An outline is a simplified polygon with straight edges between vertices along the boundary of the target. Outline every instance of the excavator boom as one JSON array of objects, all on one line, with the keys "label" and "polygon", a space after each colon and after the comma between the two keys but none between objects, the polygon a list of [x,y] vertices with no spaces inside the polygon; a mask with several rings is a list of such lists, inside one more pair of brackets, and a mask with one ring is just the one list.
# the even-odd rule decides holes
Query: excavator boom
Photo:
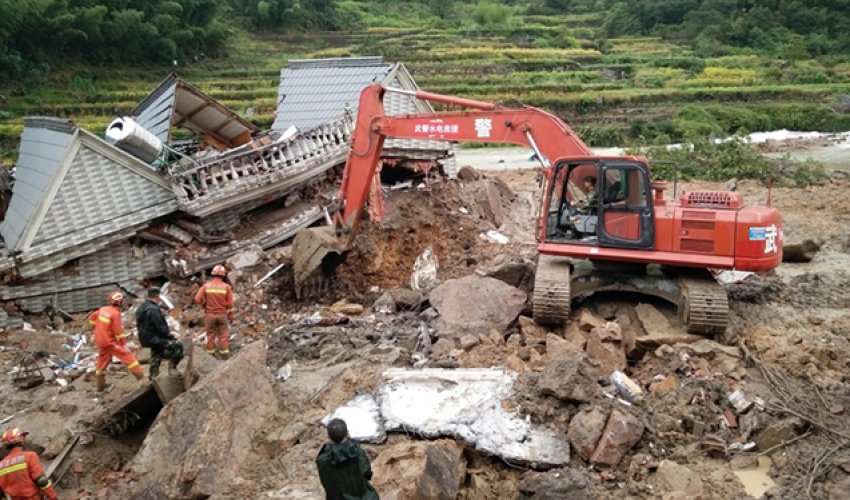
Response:
[{"label": "excavator boom", "polygon": [[[535,152],[547,177],[551,172],[551,160],[563,157],[589,158],[593,154],[589,147],[560,119],[540,109],[532,107],[506,108],[497,103],[483,102],[427,92],[388,88],[380,84],[371,84],[361,92],[355,127],[339,193],[339,210],[334,221],[334,228],[321,228],[304,230],[297,235],[293,243],[293,258],[296,290],[316,289],[338,263],[342,261],[341,255],[349,249],[357,232],[373,183],[380,182],[377,175],[385,138],[431,139],[463,142],[506,143],[527,146]],[[383,101],[386,92],[399,92],[421,100],[469,109],[465,110],[392,116],[386,114]],[[383,214],[382,200],[377,199],[372,209],[373,217],[379,219]],[[344,240],[337,237],[343,232],[349,233]]]},{"label": "excavator boom", "polygon": [[[549,170],[551,159],[567,156],[592,156],[592,151],[562,120],[538,108],[526,107],[517,109],[505,108],[498,104],[465,99],[422,91],[410,91],[385,87],[379,84],[372,84],[363,90],[360,97],[356,126],[339,196],[342,206],[340,223],[347,228],[352,227],[365,204],[379,164],[385,138],[433,139],[463,142],[506,143],[530,147],[539,157],[545,170]],[[386,92],[404,93],[421,100],[474,109],[476,111],[457,111],[391,116],[385,114],[383,99]]]}]

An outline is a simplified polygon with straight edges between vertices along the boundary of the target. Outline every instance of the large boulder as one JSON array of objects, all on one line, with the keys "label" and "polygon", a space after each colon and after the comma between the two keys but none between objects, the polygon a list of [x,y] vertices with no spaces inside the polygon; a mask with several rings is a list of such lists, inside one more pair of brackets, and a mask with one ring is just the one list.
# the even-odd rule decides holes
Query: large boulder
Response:
[{"label": "large boulder", "polygon": [[188,391],[167,404],[159,414],[130,466],[138,479],[129,497],[135,499],[188,498],[206,498],[221,490],[240,476],[240,469],[251,453],[254,436],[267,417],[278,410],[273,390],[273,380],[266,366],[266,343],[259,341],[246,346],[232,359],[220,365],[216,371],[204,377]]},{"label": "large boulder", "polygon": [[527,292],[532,290],[535,276],[535,268],[533,262],[524,259],[518,256],[509,256],[505,255],[497,258],[492,267],[483,272],[485,275],[502,281],[510,285]]},{"label": "large boulder", "polygon": [[463,278],[449,280],[437,287],[429,295],[430,303],[440,314],[437,324],[438,334],[448,336],[459,337],[465,334],[482,335],[493,329],[502,332],[515,321],[526,305],[527,293],[494,278],[471,275]]},{"label": "large boulder", "polygon": [[457,497],[466,473],[466,462],[463,456],[463,447],[451,440],[439,440],[430,442],[401,442],[384,449],[372,462],[373,476],[372,484],[382,498],[391,498],[399,500],[452,500]]},{"label": "large boulder", "polygon": [[517,498],[521,500],[560,500],[564,499],[581,500],[594,498],[591,481],[579,471],[572,469],[555,469],[543,473],[531,471],[524,474],[519,484],[519,493]]},{"label": "large boulder", "polygon": [[555,361],[545,368],[538,378],[537,383],[537,388],[541,395],[555,397],[566,402],[579,403],[589,402],[597,396],[601,394],[601,390],[595,379],[597,372],[583,353],[579,352],[574,352]]}]

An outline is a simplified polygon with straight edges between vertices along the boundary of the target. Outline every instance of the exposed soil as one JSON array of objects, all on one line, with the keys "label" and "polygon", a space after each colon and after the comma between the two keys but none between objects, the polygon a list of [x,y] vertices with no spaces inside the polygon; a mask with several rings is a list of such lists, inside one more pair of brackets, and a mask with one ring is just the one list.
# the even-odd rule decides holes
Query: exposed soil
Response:
[{"label": "exposed soil", "polygon": [[[681,344],[631,352],[625,372],[646,391],[644,402],[628,406],[612,395],[605,380],[598,384],[599,396],[581,405],[539,394],[535,382],[548,363],[545,329],[525,331],[516,324],[494,342],[480,341],[454,358],[459,367],[507,366],[522,369],[515,400],[506,402],[533,421],[567,433],[572,416],[586,406],[627,409],[646,425],[641,439],[615,468],[591,466],[574,453],[569,465],[588,479],[593,498],[686,498],[659,479],[656,469],[663,459],[676,462],[702,481],[699,499],[747,498],[745,487],[734,473],[729,457],[710,455],[702,443],[707,436],[745,445],[775,423],[795,415],[803,422],[794,442],[766,452],[772,460],[770,475],[777,484],[770,498],[840,498],[850,469],[850,425],[845,413],[850,411],[850,298],[850,201],[847,182],[800,189],[773,189],[772,200],[784,216],[786,237],[816,239],[822,247],[810,263],[784,264],[774,272],[728,286],[732,323],[726,334],[715,339],[721,345],[740,348],[740,358],[717,350],[698,353]],[[432,321],[415,310],[386,315],[370,312],[371,302],[385,290],[408,285],[415,258],[432,244],[439,262],[438,280],[465,276],[489,267],[501,254],[534,257],[533,223],[538,194],[534,171],[502,171],[476,181],[435,183],[429,191],[395,192],[388,197],[386,218],[379,224],[364,223],[355,248],[343,265],[333,299],[345,297],[366,307],[335,325],[316,327],[315,317],[339,317],[332,306],[291,302],[284,272],[256,290],[253,283],[286,257],[271,250],[260,265],[231,276],[244,309],[234,328],[236,346],[259,336],[269,342],[268,367],[273,375],[288,364],[293,374],[275,385],[281,412],[268,420],[255,439],[253,459],[243,467],[241,478],[221,498],[322,498],[313,460],[326,437],[319,420],[354,395],[372,390],[386,367],[434,366],[437,354],[421,344],[438,339]],[[144,437],[144,430],[113,437],[86,427],[105,404],[133,390],[139,383],[118,367],[108,378],[117,385],[101,399],[83,375],[73,380],[68,391],[51,382],[22,392],[8,382],[0,383],[1,417],[15,415],[9,424],[29,428],[34,448],[54,457],[73,432],[87,437],[71,455],[83,465],[67,473],[59,484],[63,498],[86,498],[114,482],[133,483],[126,467]],[[517,498],[526,468],[466,449],[467,475],[457,497],[465,499]],[[31,318],[35,332],[12,332],[3,336],[0,363],[9,374],[22,352],[41,350],[67,358],[68,335],[48,332],[42,318]],[[586,310],[603,319],[617,321],[628,335],[642,336],[634,308],[646,298],[607,294],[574,304],[574,319]],[[736,426],[728,425],[729,394],[738,388],[764,405],[748,411],[759,420],[751,430],[748,417],[736,415]],[[195,338],[202,332],[198,310],[180,310],[181,334]],[[742,181],[737,186],[749,204],[764,202],[768,190],[754,182]],[[185,309],[195,283],[172,283],[173,300]],[[497,177],[511,189],[499,191],[499,215],[483,194]],[[480,235],[496,229],[511,240],[505,245],[489,242]],[[675,311],[664,303],[648,301],[675,325]],[[65,322],[63,332],[85,331],[82,322]],[[726,188],[722,184],[692,183],[682,189]],[[676,379],[676,387],[662,393],[655,384]],[[373,459],[387,444],[364,446]],[[568,340],[575,332],[568,327],[551,333]],[[388,443],[419,439],[415,436],[390,435]]]}]

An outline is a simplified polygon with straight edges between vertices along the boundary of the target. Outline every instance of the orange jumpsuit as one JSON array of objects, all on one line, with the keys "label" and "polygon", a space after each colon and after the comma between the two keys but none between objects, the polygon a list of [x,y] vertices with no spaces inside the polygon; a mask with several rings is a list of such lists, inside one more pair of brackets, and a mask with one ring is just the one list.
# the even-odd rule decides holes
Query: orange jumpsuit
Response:
[{"label": "orange jumpsuit", "polygon": [[36,453],[27,451],[18,446],[13,448],[10,452],[0,463],[0,489],[12,500],[41,500],[45,497],[49,500],[57,500],[57,496],[51,481],[44,474],[44,470]]},{"label": "orange jumpsuit", "polygon": [[211,354],[216,351],[216,342],[218,340],[219,352],[223,354],[229,354],[229,341],[230,331],[228,321],[233,319],[235,313],[232,287],[219,277],[214,278],[201,286],[194,298],[196,303],[203,306],[205,311],[204,321],[207,335],[206,348],[207,352]]},{"label": "orange jumpsuit", "polygon": [[96,362],[96,375],[105,375],[108,366],[113,356],[117,357],[134,374],[143,374],[143,369],[133,354],[125,347],[126,341],[122,323],[120,310],[114,306],[110,305],[102,307],[89,315],[89,323],[93,326],[95,342],[98,347],[98,356]]}]

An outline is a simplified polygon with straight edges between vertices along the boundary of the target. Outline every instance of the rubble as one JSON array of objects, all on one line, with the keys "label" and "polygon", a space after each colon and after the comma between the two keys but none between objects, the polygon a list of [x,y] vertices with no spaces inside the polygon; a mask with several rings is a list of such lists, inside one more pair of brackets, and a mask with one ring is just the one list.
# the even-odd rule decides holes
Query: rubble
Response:
[{"label": "rubble", "polygon": [[[429,295],[430,303],[439,313],[437,328],[439,336],[458,336],[469,333],[476,335],[486,333],[493,329],[502,332],[516,319],[525,307],[527,298],[526,293],[493,278],[472,275],[459,279],[449,280],[435,288]],[[475,299],[486,297],[486,301]]]},{"label": "rubble", "polygon": [[391,293],[390,292],[386,292],[374,302],[372,306],[373,311],[377,313],[388,314],[394,314],[397,310],[397,305]]},{"label": "rubble", "polygon": [[438,440],[430,442],[399,443],[383,450],[372,462],[373,478],[372,484],[380,493],[382,497],[400,499],[423,499],[448,500],[457,498],[466,473],[466,461],[463,454],[463,448],[453,441],[447,440]]},{"label": "rubble", "polygon": [[529,292],[533,286],[535,273],[535,268],[532,262],[527,261],[521,257],[505,255],[504,254],[497,257],[490,268],[483,271],[483,275],[497,279],[526,292]]},{"label": "rubble", "polygon": [[[151,484],[174,493],[178,480],[189,496],[212,494],[201,486],[209,473],[221,478],[213,497],[244,498],[310,498],[322,496],[313,458],[327,437],[320,421],[335,415],[347,420],[352,437],[366,443],[380,494],[469,498],[731,498],[762,495],[750,483],[769,489],[767,472],[780,484],[766,496],[804,497],[808,468],[830,445],[829,431],[791,421],[779,403],[844,433],[846,352],[846,274],[841,271],[844,236],[832,238],[823,247],[836,262],[819,256],[804,266],[781,266],[775,274],[728,284],[731,320],[728,334],[714,339],[683,337],[683,329],[667,305],[639,306],[636,297],[608,293],[575,300],[570,322],[557,330],[535,324],[526,299],[520,297],[534,251],[533,235],[515,231],[532,217],[503,200],[501,232],[512,240],[507,247],[478,240],[478,234],[494,228],[480,205],[488,178],[475,181],[432,183],[425,192],[399,190],[387,197],[387,218],[381,227],[367,220],[346,265],[350,268],[316,303],[291,301],[291,255],[286,247],[266,249],[256,266],[229,270],[238,303],[232,343],[237,354],[268,341],[267,359],[239,369],[249,377],[249,390],[239,389],[238,405],[258,404],[249,416],[241,406],[226,416],[220,397],[231,397],[238,374],[210,380],[244,354],[222,364],[196,348],[194,363],[201,366],[195,388],[176,397],[133,431],[115,436],[88,427],[88,416],[141,390],[158,402],[156,391],[171,399],[180,389],[177,380],[161,374],[153,390],[131,378],[119,364],[110,368],[113,392],[97,396],[86,376],[96,354],[83,315],[65,311],[25,314],[15,304],[30,298],[7,300],[1,312],[27,320],[27,331],[10,329],[0,334],[0,360],[8,381],[0,386],[4,425],[30,426],[33,445],[47,456],[61,456],[73,436],[80,439],[56,471],[68,470],[59,485],[63,496],[129,498],[159,495]],[[138,230],[171,242],[148,240],[123,247],[122,253],[145,261],[156,244],[194,272],[216,259],[235,256],[253,244],[240,225],[267,211],[278,214],[311,199],[301,190],[239,217],[219,212],[190,218],[195,227],[166,215],[167,225]],[[516,297],[516,314],[465,332],[446,332],[447,306],[408,288],[414,261],[429,244],[440,260],[439,281],[494,280]],[[203,312],[188,305],[202,277],[182,274],[169,281],[170,325],[189,342],[203,345]],[[23,392],[11,384],[20,354],[42,351],[53,379]],[[836,497],[849,461],[842,449],[824,462],[812,487],[812,498]],[[519,199],[538,200],[532,172],[506,172]],[[601,371],[614,366],[645,394],[643,401],[617,389]],[[149,438],[164,450],[144,451],[145,460],[157,468],[139,476],[135,465],[150,422]],[[475,313],[482,292],[454,296],[447,308]],[[125,316],[130,347],[136,349],[131,308]],[[185,456],[175,453],[194,433],[201,437]],[[827,235],[837,227],[811,218],[815,231]],[[781,190],[776,203],[799,201],[795,191]],[[244,447],[225,465],[220,460],[237,441]],[[219,448],[208,435],[223,428],[227,437]],[[764,378],[763,370],[789,386],[776,387]],[[779,447],[754,461],[771,439]],[[144,288],[132,279],[121,284],[138,293]],[[234,436],[244,419],[253,432]],[[837,214],[849,207],[836,192]],[[197,422],[224,422],[210,431]],[[689,481],[672,480],[699,477],[701,492]],[[464,368],[406,370],[407,366]],[[99,285],[91,295],[102,301]],[[210,185],[200,199],[215,193]],[[758,473],[748,480],[737,473]]]},{"label": "rubble", "polygon": [[546,367],[537,380],[537,387],[541,395],[554,397],[568,402],[581,403],[590,401],[601,392],[599,387],[595,380],[597,370],[592,366],[586,356],[581,353],[574,353],[566,357],[560,358]]},{"label": "rubble", "polygon": [[685,494],[687,498],[701,498],[704,494],[704,486],[702,480],[692,471],[686,467],[669,460],[661,460],[655,474],[658,482],[669,492]]},{"label": "rubble", "polygon": [[805,262],[810,262],[821,248],[821,244],[809,239],[789,239],[783,241],[782,256],[783,262],[790,262],[794,263]]},{"label": "rubble", "polygon": [[[437,369],[409,370],[393,369],[385,371],[378,385],[374,396],[379,408],[379,417],[387,431],[413,432],[431,438],[450,436],[461,439],[478,450],[499,456],[506,460],[538,466],[555,466],[569,463],[569,443],[555,431],[534,426],[515,413],[505,409],[502,402],[511,398],[516,375],[500,369],[461,369],[451,370]],[[375,425],[368,428],[379,428]]]},{"label": "rubble", "polygon": [[266,368],[266,344],[260,341],[244,346],[237,355],[165,407],[156,420],[131,465],[138,482],[132,486],[134,497],[159,497],[210,496],[218,492],[233,480],[238,469],[251,452],[251,442],[267,417],[277,411],[277,402],[273,396],[272,379]]},{"label": "rubble", "polygon": [[558,500],[568,498],[574,500],[588,500],[595,498],[590,481],[580,472],[574,469],[555,469],[543,473],[535,472],[529,472],[524,475],[519,485],[519,500]]},{"label": "rubble", "polygon": [[588,355],[599,363],[601,367],[601,371],[603,375],[610,375],[611,373],[625,369],[627,362],[623,346],[620,328],[616,323],[609,322],[603,326],[593,328],[587,337],[586,351]]},{"label": "rubble", "polygon": [[804,422],[796,417],[790,417],[778,421],[768,426],[759,432],[755,438],[755,442],[759,450],[764,451],[771,449],[776,446],[790,441],[799,434],[801,433],[804,427]]},{"label": "rubble", "polygon": [[643,433],[644,425],[635,417],[627,413],[614,409],[609,417],[600,439],[590,459],[590,463],[612,466],[616,466],[630,449],[639,441]]},{"label": "rubble", "polygon": [[637,337],[636,341],[638,345],[647,350],[653,350],[661,345],[672,345],[678,343],[692,343],[705,339],[698,335],[685,333],[682,329],[674,327],[664,315],[654,307],[648,304],[640,304],[634,309],[639,321],[646,335]]},{"label": "rubble", "polygon": [[567,436],[570,443],[582,459],[589,461],[595,450],[607,421],[608,417],[608,412],[598,406],[591,406],[575,415],[570,421]]}]

